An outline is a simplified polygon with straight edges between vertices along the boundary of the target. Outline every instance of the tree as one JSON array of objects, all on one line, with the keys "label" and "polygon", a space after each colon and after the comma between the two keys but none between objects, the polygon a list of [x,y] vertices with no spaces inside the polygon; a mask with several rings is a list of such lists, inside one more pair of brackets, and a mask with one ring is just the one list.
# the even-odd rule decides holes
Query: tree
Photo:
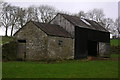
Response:
[{"label": "tree", "polygon": [[10,4],[3,2],[2,5],[2,12],[1,10],[0,14],[1,12],[0,17],[1,15],[0,22],[1,20],[0,25],[1,26],[5,27],[5,36],[9,36],[7,35],[8,31],[8,28],[11,28],[11,37],[13,34],[13,30],[20,27],[21,26],[22,27],[24,25],[25,21],[25,11],[21,8],[15,6],[11,6]]},{"label": "tree", "polygon": [[0,3],[0,27],[2,27],[2,20],[1,19],[2,15],[2,11],[3,5],[2,7],[3,2],[1,0]]},{"label": "tree", "polygon": [[118,22],[117,20],[118,26],[118,31],[119,35],[118,35],[120,39],[120,0],[118,3]]},{"label": "tree", "polygon": [[40,17],[41,22],[46,23],[47,23],[52,20],[55,15],[56,15],[56,9],[54,7],[46,5],[42,5],[38,7],[38,9],[41,19]]},{"label": "tree", "polygon": [[14,28],[18,28],[20,26],[16,25],[18,24],[18,16],[19,18],[18,13],[18,8],[20,7],[12,6],[11,7],[11,12],[10,10],[11,16],[11,26],[10,24],[11,28],[11,37],[13,34],[13,30]]},{"label": "tree", "polygon": [[118,19],[117,18],[115,22],[119,33],[120,35],[120,16]]},{"label": "tree", "polygon": [[36,7],[32,6],[31,6],[27,8],[26,11],[26,18],[28,22],[30,20],[35,21],[39,21],[38,15],[38,11]]},{"label": "tree", "polygon": [[82,18],[86,18],[86,13],[84,11],[80,11],[75,15],[77,16],[81,19]]},{"label": "tree", "polygon": [[118,34],[118,38],[120,38],[120,17],[118,17],[115,21],[116,30]]},{"label": "tree", "polygon": [[102,9],[94,9],[89,11],[88,10],[87,17],[87,18],[98,22],[101,22],[104,17],[104,14]]},{"label": "tree", "polygon": [[18,23],[20,27],[24,27],[22,26],[27,22],[26,17],[26,10],[23,8],[18,8],[18,15],[17,13],[18,17]]},{"label": "tree", "polygon": [[87,14],[86,17],[88,19],[94,20],[95,21],[99,23],[100,24],[111,33],[114,35],[118,34],[117,33],[117,28],[114,21],[110,18],[105,18],[104,15],[105,17],[103,10],[101,9],[94,9],[89,11],[85,14]]},{"label": "tree", "polygon": [[11,6],[9,5],[11,4],[6,3],[2,3],[2,7],[1,18],[1,25],[5,27],[5,36],[9,36],[7,35],[8,29],[9,25],[10,27],[11,21],[11,17],[12,17],[10,13]]},{"label": "tree", "polygon": [[[105,25],[105,27],[111,34],[116,35],[118,33],[117,28],[117,24],[110,18],[107,18],[103,19],[102,23],[106,24]],[[116,24],[116,25],[115,26],[115,24]]]}]

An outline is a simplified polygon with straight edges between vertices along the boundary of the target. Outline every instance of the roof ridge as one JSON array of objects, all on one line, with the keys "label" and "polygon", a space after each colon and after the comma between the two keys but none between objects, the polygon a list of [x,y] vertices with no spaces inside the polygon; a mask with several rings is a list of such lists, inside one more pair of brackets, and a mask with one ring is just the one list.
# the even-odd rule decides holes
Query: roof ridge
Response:
[{"label": "roof ridge", "polygon": [[67,14],[61,13],[57,13],[59,14],[68,16],[73,17],[80,18],[74,15]]}]

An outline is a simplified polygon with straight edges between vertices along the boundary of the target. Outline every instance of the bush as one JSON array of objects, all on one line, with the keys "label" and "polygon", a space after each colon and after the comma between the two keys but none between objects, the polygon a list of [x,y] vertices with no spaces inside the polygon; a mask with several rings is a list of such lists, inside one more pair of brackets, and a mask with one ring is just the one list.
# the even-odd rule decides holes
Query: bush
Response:
[{"label": "bush", "polygon": [[110,49],[110,53],[115,54],[119,54],[120,52],[120,46],[111,46]]},{"label": "bush", "polygon": [[13,41],[10,42],[2,45],[2,55],[3,61],[7,61],[5,60],[10,61],[16,60],[17,54],[17,42]]}]

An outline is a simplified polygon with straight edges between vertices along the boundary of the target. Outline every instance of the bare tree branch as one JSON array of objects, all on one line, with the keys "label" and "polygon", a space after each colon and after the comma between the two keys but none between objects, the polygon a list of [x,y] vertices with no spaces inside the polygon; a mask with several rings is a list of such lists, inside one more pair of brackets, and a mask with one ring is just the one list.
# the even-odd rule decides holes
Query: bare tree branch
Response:
[{"label": "bare tree branch", "polygon": [[49,21],[53,19],[53,18],[56,14],[56,9],[54,7],[46,5],[43,5],[39,6],[38,10],[41,17],[41,21],[44,23],[48,23]]}]

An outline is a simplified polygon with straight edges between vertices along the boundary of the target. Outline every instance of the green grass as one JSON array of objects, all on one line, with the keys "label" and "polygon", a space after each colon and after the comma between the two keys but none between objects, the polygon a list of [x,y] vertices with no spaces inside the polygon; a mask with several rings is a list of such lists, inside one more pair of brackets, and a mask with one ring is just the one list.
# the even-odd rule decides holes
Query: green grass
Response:
[{"label": "green grass", "polygon": [[2,36],[2,42],[0,39],[0,44],[4,44],[9,42],[13,40],[13,38],[8,36]]},{"label": "green grass", "polygon": [[74,60],[69,61],[57,62],[46,64],[42,62],[3,62],[3,70],[2,74],[3,78],[117,78],[118,76],[118,61],[108,61],[110,60],[102,61],[87,61],[89,62]]},{"label": "green grass", "polygon": [[120,46],[120,39],[111,39],[110,42],[111,46]]}]

